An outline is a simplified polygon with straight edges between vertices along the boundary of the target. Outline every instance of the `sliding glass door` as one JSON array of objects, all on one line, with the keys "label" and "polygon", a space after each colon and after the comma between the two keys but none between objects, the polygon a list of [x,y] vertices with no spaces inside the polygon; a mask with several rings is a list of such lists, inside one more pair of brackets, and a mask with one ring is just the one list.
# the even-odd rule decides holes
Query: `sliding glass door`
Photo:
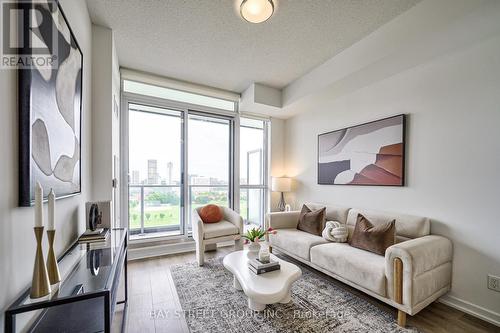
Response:
[{"label": "sliding glass door", "polygon": [[182,199],[184,190],[182,185],[183,155],[182,143],[183,139],[183,114],[179,111],[139,104],[129,103],[128,113],[129,125],[129,154],[129,228],[132,235],[158,233],[166,235],[178,235],[182,233],[184,211],[182,203]]},{"label": "sliding glass door", "polygon": [[[210,203],[222,206],[231,207],[231,200],[232,196],[231,189],[231,157],[232,151],[231,146],[232,120],[229,118],[193,112],[190,112],[188,118],[188,165],[188,178],[189,208],[190,210]],[[191,220],[188,223],[188,230],[191,230]]]},{"label": "sliding glass door", "polygon": [[152,103],[140,98],[126,100],[128,107],[128,180],[129,226],[132,239],[137,239],[162,236],[188,236],[191,229],[191,210],[210,203],[232,208],[233,158],[233,118],[184,109],[177,109]]},{"label": "sliding glass door", "polygon": [[267,121],[252,119],[242,117],[240,120],[240,213],[246,224],[252,224],[263,227],[266,208],[268,186],[267,185]]}]

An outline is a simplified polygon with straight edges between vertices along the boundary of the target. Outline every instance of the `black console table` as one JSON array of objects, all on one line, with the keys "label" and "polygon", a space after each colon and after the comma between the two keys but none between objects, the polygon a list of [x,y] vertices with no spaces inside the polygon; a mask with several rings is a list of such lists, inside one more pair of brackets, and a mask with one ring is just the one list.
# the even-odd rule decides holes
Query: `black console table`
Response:
[{"label": "black console table", "polygon": [[[29,299],[30,287],[5,311],[5,333],[16,333],[16,321],[24,320],[28,332],[110,332],[116,304],[123,304],[122,330],[125,322],[127,303],[127,244],[128,236],[127,229],[111,229],[106,242],[85,244],[75,243],[66,251],[58,261],[62,279],[58,286],[52,286],[52,292],[48,297],[37,299]],[[122,272],[124,276],[124,299],[119,301],[116,300]]]}]

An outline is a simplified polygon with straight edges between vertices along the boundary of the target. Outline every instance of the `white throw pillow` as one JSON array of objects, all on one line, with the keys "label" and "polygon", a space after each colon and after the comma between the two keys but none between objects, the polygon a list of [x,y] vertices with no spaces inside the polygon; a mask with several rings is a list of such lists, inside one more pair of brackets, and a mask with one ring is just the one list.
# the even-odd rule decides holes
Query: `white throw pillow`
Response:
[{"label": "white throw pillow", "polygon": [[348,235],[348,231],[347,227],[339,222],[335,221],[327,221],[324,229],[322,233],[322,237],[329,241],[336,242],[347,242]]}]

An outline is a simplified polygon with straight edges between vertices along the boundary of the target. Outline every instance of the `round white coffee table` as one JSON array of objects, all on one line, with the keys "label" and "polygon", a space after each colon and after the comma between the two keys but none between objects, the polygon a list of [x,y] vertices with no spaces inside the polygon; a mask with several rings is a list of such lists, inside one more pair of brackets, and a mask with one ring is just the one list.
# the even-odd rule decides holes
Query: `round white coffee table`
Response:
[{"label": "round white coffee table", "polygon": [[278,258],[271,253],[271,259],[280,262],[281,269],[279,270],[257,275],[248,268],[248,261],[247,250],[233,252],[224,257],[223,264],[234,276],[234,287],[238,290],[242,290],[248,298],[248,307],[255,311],[264,311],[266,304],[283,303],[287,303],[291,301],[291,297],[290,290],[293,282],[299,279],[302,273],[298,266]]}]

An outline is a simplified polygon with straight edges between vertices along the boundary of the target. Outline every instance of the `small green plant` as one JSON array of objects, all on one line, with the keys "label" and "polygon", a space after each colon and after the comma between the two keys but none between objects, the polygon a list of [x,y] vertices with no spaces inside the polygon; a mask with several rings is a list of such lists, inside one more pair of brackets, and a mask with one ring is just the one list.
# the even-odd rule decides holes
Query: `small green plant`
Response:
[{"label": "small green plant", "polygon": [[146,213],[145,215],[147,220],[150,220],[151,216],[151,214],[150,213]]},{"label": "small green plant", "polygon": [[257,228],[253,228],[247,231],[242,237],[245,238],[245,243],[252,242],[258,242],[267,234],[276,234],[276,230],[270,228],[267,230],[263,230],[259,227]]}]

